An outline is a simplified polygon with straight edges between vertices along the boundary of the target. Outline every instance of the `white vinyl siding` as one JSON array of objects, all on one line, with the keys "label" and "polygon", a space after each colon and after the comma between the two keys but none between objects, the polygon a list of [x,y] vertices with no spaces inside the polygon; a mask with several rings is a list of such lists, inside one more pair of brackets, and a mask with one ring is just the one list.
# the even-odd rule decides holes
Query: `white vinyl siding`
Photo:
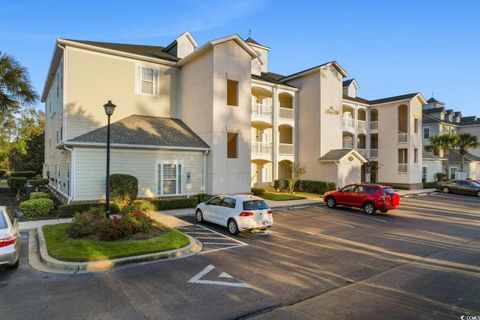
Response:
[{"label": "white vinyl siding", "polygon": [[[120,149],[114,148],[111,152],[111,173],[119,173],[133,175],[138,179],[139,186],[138,193],[138,197],[143,198],[150,198],[157,197],[158,183],[157,175],[158,163],[177,163],[182,164],[181,176],[180,179],[182,183],[174,187],[180,188],[185,195],[193,195],[202,192],[203,174],[203,152],[195,151],[157,150],[133,149]],[[76,152],[76,158],[74,178],[75,182],[75,193],[74,200],[93,200],[104,199],[105,195],[105,169],[106,150],[103,148],[75,148]],[[190,180],[188,185],[184,177],[190,172]]]}]

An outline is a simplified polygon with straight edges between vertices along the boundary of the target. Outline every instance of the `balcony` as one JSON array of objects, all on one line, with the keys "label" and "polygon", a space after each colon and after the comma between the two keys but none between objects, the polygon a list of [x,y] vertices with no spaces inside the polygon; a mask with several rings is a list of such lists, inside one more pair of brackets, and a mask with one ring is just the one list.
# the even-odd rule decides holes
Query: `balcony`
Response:
[{"label": "balcony", "polygon": [[362,156],[366,158],[367,156],[367,150],[363,148],[358,148],[357,150]]},{"label": "balcony", "polygon": [[370,129],[373,130],[378,130],[378,121],[370,121]]},{"label": "balcony", "polygon": [[342,118],[342,125],[344,130],[347,129],[349,131],[355,131],[354,123],[354,119],[352,118]]},{"label": "balcony", "polygon": [[252,150],[251,148],[252,154],[271,154],[272,152],[272,143],[264,142],[252,142]]},{"label": "balcony", "polygon": [[272,107],[271,105],[267,105],[255,103],[252,103],[252,120],[258,120],[263,121],[269,123],[271,123],[272,119]]},{"label": "balcony", "polygon": [[294,119],[294,110],[290,108],[279,107],[279,118],[283,119],[287,119],[292,120]]},{"label": "balcony", "polygon": [[371,159],[375,159],[378,158],[378,149],[370,149],[370,157]]},{"label": "balcony", "polygon": [[364,120],[358,120],[358,130],[361,131],[366,131],[366,121]]},{"label": "balcony", "polygon": [[398,135],[398,142],[401,143],[407,143],[408,141],[408,134],[403,132],[399,132]]},{"label": "balcony", "polygon": [[283,143],[279,143],[279,154],[284,155],[293,155],[293,144]]},{"label": "balcony", "polygon": [[404,173],[408,172],[408,164],[398,164],[398,172],[400,173]]}]

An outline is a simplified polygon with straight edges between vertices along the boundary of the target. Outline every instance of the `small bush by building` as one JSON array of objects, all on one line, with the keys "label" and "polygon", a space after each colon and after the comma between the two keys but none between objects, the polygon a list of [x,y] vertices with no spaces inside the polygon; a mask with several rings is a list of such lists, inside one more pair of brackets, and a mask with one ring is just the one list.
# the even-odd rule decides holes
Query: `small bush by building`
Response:
[{"label": "small bush by building", "polygon": [[68,236],[75,238],[79,238],[91,236],[96,235],[99,231],[101,225],[105,223],[106,218],[105,211],[101,208],[96,207],[92,207],[86,211],[81,213],[79,212],[74,215],[74,218],[67,231]]},{"label": "small bush by building", "polygon": [[192,198],[170,199],[165,199],[153,200],[152,202],[155,207],[155,210],[168,210],[186,208],[193,208],[197,205],[198,199],[197,201],[197,197],[190,197]]},{"label": "small bush by building", "polygon": [[213,195],[204,193],[199,193],[201,194],[197,194],[197,203],[202,203],[207,201],[214,197]]},{"label": "small bush by building", "polygon": [[264,195],[265,191],[263,188],[255,187],[253,188],[251,188],[251,190],[252,194],[257,196]]},{"label": "small bush by building", "polygon": [[110,184],[111,200],[115,203],[122,209],[137,198],[138,194],[138,179],[133,176],[125,174],[111,174],[110,177]]},{"label": "small bush by building", "polygon": [[36,178],[38,179],[33,179],[29,181],[30,184],[36,187],[43,186],[47,185],[49,181],[45,178]]},{"label": "small bush by building", "polygon": [[23,177],[10,177],[9,179],[8,177],[7,183],[10,188],[12,191],[12,193],[16,194],[17,198],[19,197],[21,192],[25,189],[26,181],[27,183],[27,178]]},{"label": "small bush by building", "polygon": [[10,173],[10,177],[19,177],[32,178],[36,176],[37,175],[35,171],[16,171],[18,172],[14,172]]},{"label": "small bush by building", "polygon": [[126,213],[124,212],[131,213],[136,211],[145,212],[153,211],[156,209],[155,208],[154,204],[149,201],[145,200],[138,200],[131,203],[125,207],[122,211],[122,213]]},{"label": "small bush by building", "polygon": [[42,192],[33,192],[31,193],[30,194],[30,199],[36,199],[45,198],[50,199],[50,195],[48,193]]},{"label": "small bush by building", "polygon": [[287,191],[289,186],[289,180],[285,179],[279,179],[274,181],[274,189],[278,192],[280,192]]},{"label": "small bush by building", "polygon": [[[59,210],[58,208],[60,218],[61,217],[74,217],[75,214],[87,211],[91,208],[99,208],[103,210],[104,210],[105,206],[105,203],[81,203],[79,204],[67,204],[59,206]],[[111,214],[116,214],[120,212],[119,208],[116,204],[112,203],[110,205],[110,210]]]},{"label": "small bush by building", "polygon": [[328,191],[336,190],[336,186],[334,182],[323,181],[305,180],[298,180],[296,183],[295,187],[295,191],[301,192],[305,192],[319,194],[323,194]]},{"label": "small bush by building", "polygon": [[444,181],[446,179],[446,175],[443,173],[439,172],[435,174],[435,177],[436,181]]},{"label": "small bush by building", "polygon": [[0,179],[3,179],[7,172],[7,170],[1,169],[0,170]]},{"label": "small bush by building", "polygon": [[52,200],[44,198],[40,198],[38,199],[33,199],[22,202],[19,206],[21,211],[27,219],[31,219],[40,218],[48,216],[54,208],[54,204]]}]

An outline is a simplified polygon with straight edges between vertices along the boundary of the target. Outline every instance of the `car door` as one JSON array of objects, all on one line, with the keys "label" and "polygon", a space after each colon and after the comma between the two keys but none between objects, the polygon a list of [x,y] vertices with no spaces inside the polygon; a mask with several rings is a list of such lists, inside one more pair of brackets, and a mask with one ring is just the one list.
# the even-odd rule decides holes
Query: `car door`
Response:
[{"label": "car door", "polygon": [[236,199],[235,199],[231,197],[224,197],[222,202],[220,206],[217,208],[216,215],[217,223],[224,226],[227,226],[227,223],[228,219],[234,215],[234,213],[236,205]]},{"label": "car door", "polygon": [[204,220],[216,223],[218,218],[217,216],[217,212],[223,200],[223,197],[219,196],[218,196],[211,199],[205,203],[205,206],[203,212],[202,211]]},{"label": "car door", "polygon": [[351,200],[351,205],[357,207],[361,207],[365,201],[368,196],[368,195],[365,190],[365,186],[361,185],[357,185],[354,190],[351,194],[350,198]]},{"label": "car door", "polygon": [[335,200],[336,200],[337,204],[350,206],[352,203],[352,195],[355,189],[356,185],[348,185],[339,190],[339,191],[338,195]]},{"label": "car door", "polygon": [[462,181],[458,180],[460,181],[455,181],[455,185],[456,193],[465,195],[469,195],[471,191],[470,192],[470,188],[466,181]]}]

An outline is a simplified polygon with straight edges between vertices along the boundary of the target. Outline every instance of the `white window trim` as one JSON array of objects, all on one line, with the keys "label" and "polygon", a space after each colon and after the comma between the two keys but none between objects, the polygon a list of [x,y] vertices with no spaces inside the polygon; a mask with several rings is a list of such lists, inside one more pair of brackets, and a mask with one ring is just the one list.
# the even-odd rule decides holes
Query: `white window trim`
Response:
[{"label": "white window trim", "polygon": [[[155,194],[158,196],[181,196],[186,195],[184,191],[185,187],[185,169],[183,160],[157,160],[155,163]],[[166,164],[173,164],[177,165],[177,185],[176,183],[177,190],[177,194],[163,194],[163,165]],[[178,165],[181,165],[181,190],[178,190],[178,173],[179,175]],[[161,189],[159,193],[159,176],[160,178],[160,183]],[[162,165],[159,169],[159,165]]]},{"label": "white window trim", "polygon": [[455,177],[454,175],[453,179],[451,178],[452,176],[452,169],[455,169],[455,172],[458,172],[459,170],[459,168],[457,167],[450,167],[449,170],[449,176],[448,178],[447,176],[448,180],[452,180],[456,178]]},{"label": "white window trim", "polygon": [[[160,68],[157,66],[149,64],[136,64],[135,69],[135,93],[140,95],[151,96],[159,96],[160,94]],[[145,68],[154,70],[153,94],[145,93],[142,92],[142,85],[141,87],[142,81],[142,68]]]},{"label": "white window trim", "polygon": [[428,166],[422,166],[422,179],[424,179],[427,183],[428,179]]}]

